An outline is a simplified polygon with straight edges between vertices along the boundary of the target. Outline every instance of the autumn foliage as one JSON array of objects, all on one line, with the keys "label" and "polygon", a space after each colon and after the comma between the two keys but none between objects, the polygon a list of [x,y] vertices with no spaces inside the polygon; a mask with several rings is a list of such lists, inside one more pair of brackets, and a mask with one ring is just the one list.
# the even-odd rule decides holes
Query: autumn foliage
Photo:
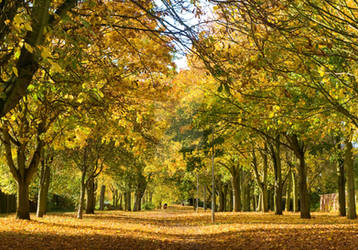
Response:
[{"label": "autumn foliage", "polygon": [[214,225],[210,221],[210,213],[202,211],[198,213],[193,212],[191,208],[175,206],[165,210],[132,213],[119,211],[103,212],[93,215],[86,215],[83,221],[76,220],[72,214],[51,214],[44,218],[39,218],[29,221],[23,221],[15,220],[13,216],[1,218],[0,231],[1,249],[21,248],[30,249],[102,249],[106,248],[115,249],[220,249],[340,249],[354,249],[357,244],[357,223],[328,213],[314,213],[312,220],[300,220],[298,214],[286,212],[284,217],[278,217],[272,214],[252,213],[235,213],[229,212],[217,214],[217,221]]},{"label": "autumn foliage", "polygon": [[[0,248],[119,249],[321,249],[329,248],[357,249],[357,207],[356,192],[358,168],[358,63],[358,2],[353,0],[239,0],[126,0],[120,1],[98,0],[0,0],[0,213]],[[337,197],[330,213],[319,212],[320,207],[333,202],[322,197]],[[179,65],[178,57],[185,57],[186,65]]]}]

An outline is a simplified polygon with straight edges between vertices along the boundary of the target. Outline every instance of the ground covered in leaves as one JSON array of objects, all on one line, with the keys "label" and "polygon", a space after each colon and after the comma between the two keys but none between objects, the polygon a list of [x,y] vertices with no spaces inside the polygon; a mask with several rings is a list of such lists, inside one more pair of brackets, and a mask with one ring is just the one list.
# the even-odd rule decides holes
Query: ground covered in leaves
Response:
[{"label": "ground covered in leaves", "polygon": [[298,213],[286,213],[282,216],[276,216],[272,213],[266,214],[250,212],[246,213],[234,213],[228,212],[216,214],[217,222],[213,225],[210,221],[210,211],[196,213],[190,208],[177,206],[164,210],[141,212],[134,212],[112,211],[98,212],[94,215],[86,215],[83,220],[74,219],[74,213],[56,214],[50,214],[42,218],[37,218],[33,215],[31,221],[16,220],[13,215],[0,218],[0,249],[7,249],[223,249],[358,249],[358,222],[339,217],[334,214],[322,213],[313,213],[313,218],[309,220],[300,219]]}]

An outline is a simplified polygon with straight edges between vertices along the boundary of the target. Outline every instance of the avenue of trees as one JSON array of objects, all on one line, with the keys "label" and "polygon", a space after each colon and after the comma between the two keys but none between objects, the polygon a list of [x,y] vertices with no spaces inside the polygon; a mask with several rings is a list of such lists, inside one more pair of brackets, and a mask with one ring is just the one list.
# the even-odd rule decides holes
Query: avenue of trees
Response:
[{"label": "avenue of trees", "polygon": [[[24,0],[20,1],[0,0],[0,134],[2,154],[0,160],[0,190],[17,196],[16,218],[30,219],[31,204],[37,204],[37,216],[42,217],[56,202],[58,209],[77,208],[77,217],[93,213],[96,207],[137,211],[161,206],[166,202],[185,202],[214,211],[273,211],[279,216],[285,211],[300,212],[301,218],[310,218],[312,209],[319,210],[319,194],[339,193],[339,215],[357,219],[355,193],[357,170],[356,154],[358,119],[357,86],[358,3],[349,0],[287,1],[130,1]],[[186,52],[188,69],[177,70],[174,62],[177,54]]]}]

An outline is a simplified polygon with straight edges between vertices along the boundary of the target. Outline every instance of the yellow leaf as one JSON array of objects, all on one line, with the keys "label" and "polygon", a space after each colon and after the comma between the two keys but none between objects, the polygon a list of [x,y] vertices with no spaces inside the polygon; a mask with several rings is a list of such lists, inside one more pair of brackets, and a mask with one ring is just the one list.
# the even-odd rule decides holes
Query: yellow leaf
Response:
[{"label": "yellow leaf", "polygon": [[32,31],[32,28],[30,23],[26,22],[25,21],[24,26],[27,31]]},{"label": "yellow leaf", "polygon": [[12,69],[13,73],[17,76],[15,77],[18,77],[18,71],[16,67],[14,67],[16,66],[12,67]]},{"label": "yellow leaf", "polygon": [[51,68],[53,70],[51,71],[58,72],[62,72],[62,68],[56,63],[54,64],[53,64]]},{"label": "yellow leaf", "polygon": [[31,53],[33,53],[33,49],[32,46],[25,42],[25,44],[24,45],[27,50]]},{"label": "yellow leaf", "polygon": [[42,47],[41,53],[41,57],[45,59],[49,57],[51,54],[48,48],[44,47]]},{"label": "yellow leaf", "polygon": [[322,77],[325,75],[325,71],[324,67],[321,67],[318,71],[319,75]]}]

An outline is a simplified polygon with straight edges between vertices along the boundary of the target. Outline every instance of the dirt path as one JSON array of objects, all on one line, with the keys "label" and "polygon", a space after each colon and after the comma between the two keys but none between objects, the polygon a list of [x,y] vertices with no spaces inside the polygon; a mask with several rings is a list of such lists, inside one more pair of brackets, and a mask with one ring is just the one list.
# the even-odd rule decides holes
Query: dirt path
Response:
[{"label": "dirt path", "polygon": [[31,221],[23,221],[15,220],[13,216],[0,218],[0,249],[7,249],[158,249],[358,249],[358,222],[337,217],[333,214],[313,213],[313,220],[301,220],[298,214],[287,213],[283,216],[276,216],[272,214],[252,213],[217,213],[217,223],[210,224],[210,211],[196,213],[190,208],[179,206],[160,211],[138,212],[108,211],[86,216],[81,220],[75,219],[73,213],[59,214],[51,214],[41,219],[33,216]]}]

